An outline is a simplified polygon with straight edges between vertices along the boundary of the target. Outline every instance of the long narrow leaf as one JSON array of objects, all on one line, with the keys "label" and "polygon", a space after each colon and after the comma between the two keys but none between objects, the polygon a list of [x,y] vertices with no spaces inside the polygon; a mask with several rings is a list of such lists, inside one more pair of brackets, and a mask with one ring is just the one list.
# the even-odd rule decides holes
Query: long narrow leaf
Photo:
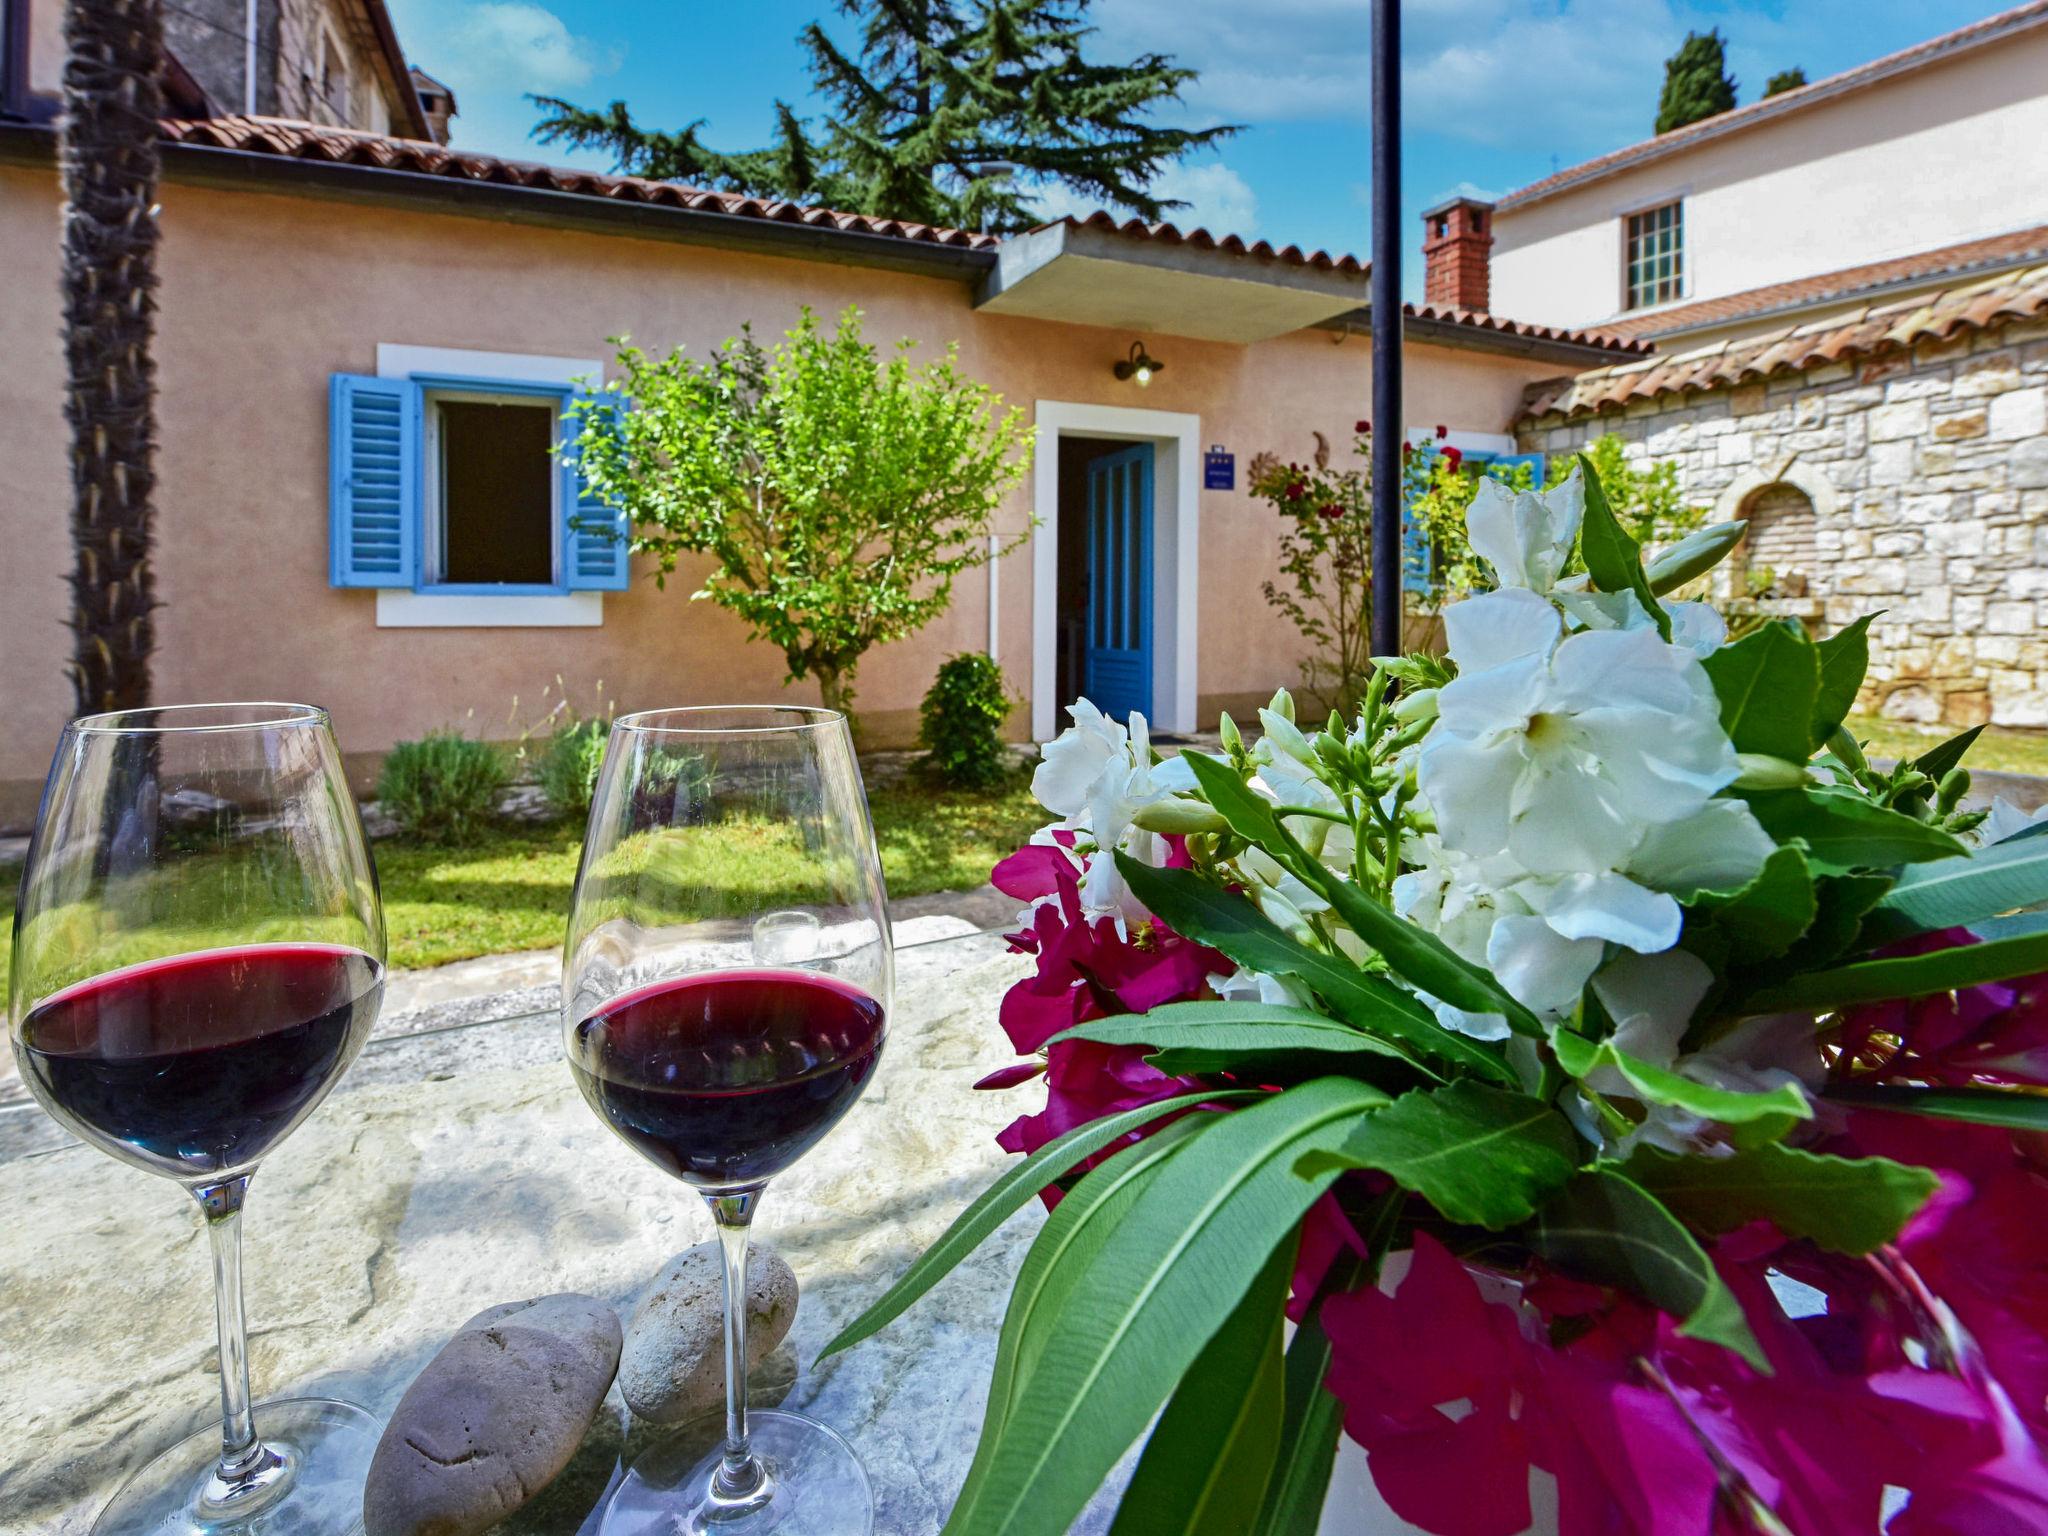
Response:
[{"label": "long narrow leaf", "polygon": [[1259,973],[1296,978],[1317,993],[1342,1020],[1361,1030],[1381,1035],[1405,1049],[1511,1085],[1517,1080],[1501,1054],[1472,1039],[1444,1029],[1422,1002],[1380,977],[1370,975],[1346,959],[1310,948],[1282,931],[1241,894],[1222,890],[1189,870],[1155,869],[1118,853],[1119,867],[1137,898],[1177,932],[1213,948],[1240,965]]},{"label": "long narrow leaf", "polygon": [[1058,1203],[1029,1250],[1014,1283],[998,1340],[976,1456],[957,1501],[964,1506],[977,1484],[1013,1404],[1018,1380],[1042,1352],[1051,1324],[1102,1248],[1168,1162],[1217,1120],[1193,1115],[1171,1124],[1150,1138],[1123,1149],[1085,1175]]},{"label": "long narrow leaf", "polygon": [[1087,1022],[1053,1037],[1052,1041],[1083,1039],[1111,1045],[1141,1045],[1155,1048],[1146,1060],[1175,1075],[1221,1072],[1254,1073],[1263,1065],[1280,1059],[1320,1061],[1322,1073],[1342,1069],[1342,1057],[1380,1056],[1400,1063],[1412,1072],[1435,1077],[1395,1044],[1305,1009],[1253,1003],[1213,1001],[1165,1005],[1140,1015],[1123,1015]]},{"label": "long narrow leaf", "polygon": [[1702,663],[1717,693],[1722,727],[1738,751],[1760,753],[1800,764],[1811,755],[1822,666],[1815,646],[1803,631],[1774,621],[1708,655]]},{"label": "long narrow leaf", "polygon": [[1963,927],[2048,904],[2048,838],[2028,838],[1998,843],[1973,853],[1907,868],[1865,918],[1864,939],[1876,944],[1949,927]]},{"label": "long narrow leaf", "polygon": [[1282,1242],[1250,1289],[1183,1377],[1153,1431],[1119,1505],[1110,1536],[1241,1536],[1256,1517],[1275,1465],[1285,1405],[1281,1341],[1284,1306],[1296,1245]]},{"label": "long narrow leaf", "polygon": [[1827,1088],[1823,1096],[1832,1102],[1963,1122],[2048,1132],[2048,1093],[2025,1089],[1922,1088],[1899,1085],[1845,1085]]},{"label": "long narrow leaf", "polygon": [[1875,612],[1864,614],[1814,647],[1819,663],[1818,691],[1815,698],[1810,747],[1825,742],[1853,707],[1868,668],[1869,652],[1867,629],[1877,616]]},{"label": "long narrow leaf", "polygon": [[1325,1077],[1219,1119],[1166,1165],[1066,1294],[1056,1316],[1045,1319],[1043,1351],[1020,1364],[1010,1408],[984,1452],[946,1527],[949,1536],[1056,1536],[1067,1529],[1100,1482],[1243,1296],[1277,1245],[1286,1241],[1308,1206],[1336,1176],[1300,1179],[1293,1168],[1304,1153],[1336,1146],[1357,1116],[1386,1101],[1382,1093],[1347,1079]]},{"label": "long narrow leaf", "polygon": [[1749,995],[1742,1003],[1747,1012],[1760,1013],[1809,1008],[1825,1009],[1863,1002],[1915,998],[2048,970],[2048,934],[2034,934],[1901,957],[1866,961],[1798,976]]},{"label": "long narrow leaf", "polygon": [[1985,724],[1979,724],[1947,739],[1913,760],[1912,766],[1937,781],[1960,764],[1970,748],[1986,728]]},{"label": "long narrow leaf", "polygon": [[1634,591],[1665,641],[1671,640],[1671,620],[1653,591],[1642,563],[1639,543],[1622,527],[1609,502],[1592,461],[1583,452],[1576,457],[1584,480],[1585,505],[1580,544],[1582,558],[1596,588],[1606,592]]},{"label": "long narrow leaf", "polygon": [[1761,825],[1780,844],[1796,839],[1806,843],[1813,868],[1820,873],[1886,869],[1893,866],[1944,859],[1968,852],[1962,843],[1946,832],[1904,814],[1880,806],[1853,791],[1837,787],[1759,791],[1744,796]]},{"label": "long narrow leaf", "polygon": [[1125,1135],[1173,1113],[1206,1103],[1232,1102],[1259,1096],[1250,1090],[1223,1090],[1181,1096],[1105,1117],[1074,1128],[1007,1169],[964,1210],[947,1229],[878,1300],[822,1348],[819,1360],[873,1335],[908,1308],[1031,1198],[1073,1167]]},{"label": "long narrow leaf", "polygon": [[[1263,1506],[1248,1536],[1315,1536],[1326,1496],[1342,1423],[1343,1405],[1324,1386],[1332,1348],[1321,1322],[1321,1294],[1287,1346],[1284,1369],[1284,1405],[1279,1448]],[[1334,1264],[1324,1283],[1324,1293],[1334,1294],[1350,1289],[1367,1268],[1363,1261],[1348,1253]]]},{"label": "long narrow leaf", "polygon": [[1209,803],[1230,822],[1233,830],[1255,842],[1328,901],[1339,917],[1383,957],[1391,969],[1420,990],[1469,1012],[1501,1014],[1520,1034],[1541,1035],[1541,1027],[1529,1010],[1507,993],[1490,972],[1458,955],[1433,934],[1405,920],[1309,855],[1292,836],[1273,808],[1239,779],[1227,765],[1194,753],[1187,759]]},{"label": "long narrow leaf", "polygon": [[1719,1157],[1679,1156],[1646,1146],[1638,1149],[1621,1170],[1696,1230],[1719,1235],[1756,1220],[1767,1220],[1788,1237],[1808,1238],[1830,1251],[1861,1256],[1890,1241],[1935,1191],[1939,1180],[1931,1170],[1904,1165],[1881,1157],[1843,1158],[1766,1144]]},{"label": "long narrow leaf", "polygon": [[1726,1345],[1767,1375],[1772,1371],[1734,1296],[1690,1233],[1657,1199],[1624,1175],[1602,1167],[1583,1170],[1527,1228],[1530,1246],[1570,1276],[1623,1288],[1682,1320],[1680,1334]]},{"label": "long narrow leaf", "polygon": [[1611,1040],[1593,1042],[1562,1028],[1555,1035],[1552,1044],[1561,1066],[1580,1080],[1601,1069],[1616,1071],[1643,1101],[1668,1106],[1729,1125],[1774,1124],[1779,1135],[1794,1122],[1812,1117],[1812,1110],[1801,1088],[1788,1082],[1763,1093],[1722,1089],[1643,1061],[1616,1047]]}]

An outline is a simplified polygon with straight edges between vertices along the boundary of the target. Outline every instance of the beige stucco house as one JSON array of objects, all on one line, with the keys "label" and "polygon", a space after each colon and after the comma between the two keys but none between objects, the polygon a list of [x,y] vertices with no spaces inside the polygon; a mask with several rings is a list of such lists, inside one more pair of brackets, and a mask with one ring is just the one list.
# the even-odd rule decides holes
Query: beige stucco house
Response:
[{"label": "beige stucco house", "polygon": [[[1261,449],[1307,456],[1313,430],[1346,444],[1368,398],[1366,271],[1354,260],[1099,218],[1002,239],[453,152],[406,124],[422,106],[394,48],[351,67],[385,102],[349,128],[249,114],[205,91],[214,114],[163,125],[156,693],[161,700],[291,696],[330,706],[345,750],[364,766],[394,742],[451,723],[502,736],[515,698],[532,702],[558,675],[583,697],[600,682],[620,707],[784,697],[781,658],[724,614],[582,542],[567,521],[577,495],[546,454],[574,381],[606,373],[612,335],[703,354],[747,323],[772,335],[807,305],[826,315],[858,303],[872,338],[914,337],[926,356],[957,343],[962,367],[1029,411],[1037,427],[1036,466],[1000,517],[1006,531],[1039,521],[1027,546],[959,588],[950,613],[913,641],[875,654],[858,678],[864,719],[878,741],[906,741],[937,662],[952,651],[990,649],[1022,695],[1016,727],[1044,737],[1093,664],[1091,603],[1120,601],[1121,689],[1168,731],[1206,726],[1296,677],[1297,643],[1257,594],[1277,558],[1275,517],[1246,493],[1243,467]],[[65,675],[68,487],[58,325],[58,193],[44,93],[56,78],[53,0],[5,0],[27,52],[11,61],[32,87],[0,129],[0,452],[0,720],[0,822],[24,820],[71,698]],[[1530,384],[1640,351],[1640,345],[1426,306],[1407,315],[1407,422],[1446,425],[1472,451],[1513,451],[1512,426]],[[1135,493],[1103,581],[1088,583],[1090,472],[1115,457]],[[1168,366],[1145,388],[1113,371],[1137,341]]]}]

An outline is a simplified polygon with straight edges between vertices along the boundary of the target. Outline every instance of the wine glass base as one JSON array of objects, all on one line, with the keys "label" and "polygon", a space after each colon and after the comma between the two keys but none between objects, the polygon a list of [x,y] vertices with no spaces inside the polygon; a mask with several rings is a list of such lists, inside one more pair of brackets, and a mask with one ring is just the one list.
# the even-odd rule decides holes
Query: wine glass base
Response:
[{"label": "wine glass base", "polygon": [[363,1486],[383,1425],[364,1409],[332,1399],[296,1398],[256,1404],[253,1416],[264,1447],[282,1459],[278,1473],[245,1498],[214,1499],[211,1488],[222,1442],[216,1425],[182,1439],[138,1471],[120,1489],[92,1527],[92,1536],[355,1536],[362,1531]]},{"label": "wine glass base", "polygon": [[865,1469],[845,1439],[829,1427],[796,1413],[767,1409],[747,1415],[751,1449],[766,1467],[769,1480],[766,1501],[741,1508],[714,1498],[711,1483],[722,1462],[723,1414],[698,1420],[650,1448],[634,1461],[606,1507],[598,1536],[848,1536],[871,1536],[874,1516],[873,1491]]}]

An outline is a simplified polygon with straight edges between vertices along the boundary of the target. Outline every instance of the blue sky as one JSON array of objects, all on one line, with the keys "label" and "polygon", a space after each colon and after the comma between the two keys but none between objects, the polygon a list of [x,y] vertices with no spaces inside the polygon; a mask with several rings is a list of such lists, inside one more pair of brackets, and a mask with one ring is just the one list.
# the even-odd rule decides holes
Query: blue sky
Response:
[{"label": "blue sky", "polygon": [[[1986,0],[1411,0],[1404,6],[1404,191],[1411,256],[1405,267],[1411,294],[1419,288],[1419,210],[1455,190],[1494,195],[1648,135],[1665,59],[1689,29],[1722,28],[1743,103],[1756,99],[1768,74],[1796,63],[1814,80],[2003,9]],[[671,128],[701,117],[708,144],[745,149],[766,141],[777,95],[815,111],[795,33],[822,13],[833,31],[846,31],[829,0],[389,0],[401,38],[411,59],[447,82],[459,96],[455,144],[502,155],[604,166],[602,158],[532,144],[530,91],[595,106],[623,98],[643,123]],[[1368,0],[1094,0],[1095,49],[1107,56],[1161,50],[1201,72],[1178,113],[1187,121],[1246,125],[1219,150],[1169,171],[1161,189],[1192,204],[1175,221],[1315,248],[1362,253],[1367,242],[1368,147],[1364,94]],[[1055,194],[1047,212],[1077,211]]]}]

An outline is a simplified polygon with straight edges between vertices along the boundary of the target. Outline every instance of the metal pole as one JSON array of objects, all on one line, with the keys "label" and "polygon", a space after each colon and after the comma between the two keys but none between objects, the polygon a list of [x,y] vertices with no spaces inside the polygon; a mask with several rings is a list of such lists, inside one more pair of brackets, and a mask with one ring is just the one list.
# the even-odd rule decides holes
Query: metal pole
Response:
[{"label": "metal pole", "polygon": [[1401,281],[1400,28],[1399,0],[1372,0],[1370,88],[1371,175],[1371,270],[1370,274],[1372,470],[1372,646],[1374,655],[1393,656],[1401,651],[1402,475]]}]

